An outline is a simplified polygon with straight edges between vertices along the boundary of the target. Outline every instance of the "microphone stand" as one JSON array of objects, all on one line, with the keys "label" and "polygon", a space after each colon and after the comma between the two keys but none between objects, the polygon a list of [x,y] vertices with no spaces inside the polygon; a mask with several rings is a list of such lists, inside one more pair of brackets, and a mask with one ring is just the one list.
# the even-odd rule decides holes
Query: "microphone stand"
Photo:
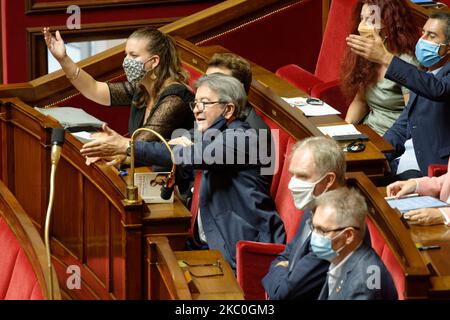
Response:
[{"label": "microphone stand", "polygon": [[172,168],[167,180],[166,184],[172,187],[173,185],[174,176],[176,167],[175,162],[175,158],[171,148],[165,139],[157,132],[151,129],[147,128],[140,128],[135,130],[132,135],[130,141],[130,150],[131,148],[130,155],[131,159],[130,160],[130,175],[128,179],[127,188],[127,192],[125,202],[128,204],[135,204],[139,202],[138,197],[138,187],[134,184],[135,162],[135,154],[134,150],[135,148],[134,143],[136,134],[143,131],[151,132],[159,138],[161,142],[165,145],[171,156],[172,162]]},{"label": "microphone stand", "polygon": [[61,149],[61,145],[64,140],[64,129],[60,128],[54,128],[52,134],[51,163],[50,188],[49,201],[46,214],[45,227],[45,241],[46,253],[49,276],[50,285],[49,292],[50,299],[53,300],[54,299],[53,276],[53,272],[51,260],[50,234],[50,224],[51,220],[52,210],[54,200],[55,182],[54,184],[55,178],[56,169],[60,158]]}]

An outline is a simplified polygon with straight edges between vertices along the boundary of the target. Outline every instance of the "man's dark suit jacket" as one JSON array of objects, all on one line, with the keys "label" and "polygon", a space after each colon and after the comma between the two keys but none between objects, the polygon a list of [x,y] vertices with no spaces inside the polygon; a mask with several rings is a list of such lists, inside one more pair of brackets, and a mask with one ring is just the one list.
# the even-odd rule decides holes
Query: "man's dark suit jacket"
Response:
[{"label": "man's dark suit jacket", "polygon": [[397,292],[390,274],[383,263],[373,249],[363,242],[360,247],[356,250],[342,266],[340,277],[336,281],[335,287],[329,296],[328,277],[318,299],[320,300],[397,300]]},{"label": "man's dark suit jacket", "polygon": [[[299,300],[317,300],[325,282],[330,263],[326,260],[320,259],[313,253],[310,245],[311,235],[311,221],[312,211],[308,210],[304,212],[295,236],[292,241],[288,243],[284,251],[273,261],[267,274],[262,280],[262,284],[270,299],[275,300],[284,300],[288,299]],[[370,234],[367,228],[364,238],[364,242],[369,246],[371,245]],[[281,261],[289,261],[289,267],[284,267],[275,265]]]},{"label": "man's dark suit jacket", "polygon": [[[209,248],[220,250],[225,259],[235,268],[236,244],[239,240],[245,240],[261,242],[285,243],[285,234],[284,227],[269,192],[271,176],[264,176],[259,173],[262,165],[258,159],[250,159],[251,154],[259,156],[259,152],[252,152],[251,148],[257,147],[257,143],[253,143],[251,139],[257,139],[255,131],[250,129],[248,124],[239,120],[235,120],[228,124],[223,117],[219,117],[216,121],[203,135],[201,140],[188,147],[177,145],[172,147],[177,163],[177,181],[184,178],[192,179],[194,170],[201,170],[203,174],[199,198],[199,207],[203,227]],[[141,162],[167,167],[171,162],[170,154],[162,143],[157,142],[135,141],[135,158]],[[222,156],[222,161],[209,163],[204,154],[216,154],[216,160]],[[234,164],[226,163],[227,156],[234,158]],[[238,140],[246,142],[244,146],[237,143]],[[239,160],[246,160],[239,164]]]},{"label": "man's dark suit jacket", "polygon": [[[310,227],[311,219],[311,211],[309,210],[304,212],[296,234],[292,241],[288,243],[285,249],[272,263],[268,273],[262,280],[262,284],[270,299],[275,300],[284,300],[288,299],[303,300],[317,300],[320,292],[324,284],[329,266],[329,262],[318,258],[311,250],[310,245],[311,231]],[[284,267],[275,265],[281,261],[289,261],[289,267]]]},{"label": "man's dark suit jacket", "polygon": [[395,152],[386,155],[391,163],[391,169],[395,174],[398,163],[393,160],[405,152],[404,142],[412,137],[414,149],[418,164],[423,175],[427,175],[428,166],[435,163],[446,164],[450,153],[450,63],[446,64],[436,75],[418,70],[416,66],[410,64],[398,58],[394,57],[384,77],[410,89],[410,96],[408,104],[392,127],[385,133],[384,138],[395,147]]}]

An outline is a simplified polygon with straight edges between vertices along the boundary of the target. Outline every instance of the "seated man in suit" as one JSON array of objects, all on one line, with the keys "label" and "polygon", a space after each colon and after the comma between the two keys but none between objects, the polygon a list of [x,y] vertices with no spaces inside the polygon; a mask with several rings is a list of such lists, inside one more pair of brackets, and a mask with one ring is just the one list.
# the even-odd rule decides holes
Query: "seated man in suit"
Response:
[{"label": "seated man in suit", "polygon": [[346,165],[344,153],[339,145],[333,140],[323,137],[311,137],[296,143],[292,150],[289,171],[293,174],[289,185],[296,207],[300,210],[305,210],[294,238],[286,247],[285,251],[280,254],[272,263],[268,273],[262,281],[264,287],[270,299],[276,300],[293,299],[303,299],[316,300],[324,284],[329,264],[326,260],[320,259],[311,252],[310,242],[311,236],[311,209],[314,205],[314,198],[330,190],[345,186],[345,177]]},{"label": "seated man in suit", "polygon": [[[387,186],[386,190],[387,196],[395,196],[398,198],[408,194],[415,193],[422,195],[432,196],[437,198],[450,204],[450,172],[448,171],[450,168],[450,159],[449,161],[447,173],[439,177],[424,177],[416,179],[411,179],[404,181],[398,181]],[[412,224],[427,225],[445,224],[445,225],[450,226],[450,207],[444,207],[442,208],[425,208],[413,210],[404,214],[403,217]]]},{"label": "seated man in suit", "polygon": [[[194,170],[200,170],[202,174],[202,182],[199,196],[198,223],[199,241],[207,244],[210,249],[220,250],[225,259],[235,268],[236,244],[239,240],[279,243],[285,243],[285,233],[283,224],[275,208],[275,204],[269,194],[270,180],[263,174],[263,165],[255,131],[247,123],[242,121],[244,108],[246,103],[246,96],[243,85],[235,78],[224,74],[214,73],[200,78],[196,83],[197,90],[195,100],[190,105],[196,120],[196,132],[193,137],[183,136],[169,141],[177,164],[176,177],[177,184],[183,179],[192,177]],[[83,146],[81,153],[86,156],[107,156],[128,153],[130,140],[122,136],[105,126],[105,133],[102,137]],[[167,167],[171,165],[171,154],[162,142],[135,141],[135,159],[143,163]]]},{"label": "seated man in suit", "polygon": [[387,155],[390,162],[392,175],[391,179],[385,179],[384,186],[394,181],[418,177],[427,176],[427,169],[430,164],[439,163],[443,164],[447,163],[450,153],[450,53],[450,13],[441,12],[432,14],[423,27],[423,34],[416,46],[416,56],[418,61],[427,70],[423,71],[393,55],[383,46],[383,40],[378,36],[374,39],[369,39],[354,35],[350,35],[347,39],[347,43],[355,53],[371,61],[384,65],[387,69],[385,77],[410,89],[410,100],[398,119],[390,129],[385,133],[384,138],[395,147],[395,151]]},{"label": "seated man in suit", "polygon": [[317,198],[311,226],[312,230],[311,243],[312,250],[316,256],[331,263],[327,274],[327,278],[319,297],[320,300],[392,300],[397,299],[397,292],[390,275],[383,263],[373,249],[363,241],[365,230],[365,220],[368,209],[365,200],[357,191],[346,188],[340,188],[323,194]]}]

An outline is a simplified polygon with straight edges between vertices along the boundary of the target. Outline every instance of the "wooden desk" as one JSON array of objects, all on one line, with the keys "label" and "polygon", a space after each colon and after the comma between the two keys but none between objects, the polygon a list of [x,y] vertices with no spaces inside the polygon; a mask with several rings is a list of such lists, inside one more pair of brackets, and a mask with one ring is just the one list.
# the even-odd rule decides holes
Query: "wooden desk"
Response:
[{"label": "wooden desk", "polygon": [[[146,257],[145,238],[151,235],[166,235],[175,249],[183,250],[185,240],[189,233],[191,214],[178,199],[169,204],[129,205],[124,202],[126,185],[124,180],[111,168],[102,161],[88,167],[79,152],[82,143],[70,134],[66,132],[60,160],[56,174],[56,185],[51,238],[53,261],[61,285],[62,297],[66,299],[143,299],[146,295],[144,266]],[[2,142],[2,167],[3,181],[18,200],[42,235],[44,231],[44,219],[47,207],[50,170],[50,145],[51,129],[60,126],[57,122],[41,114],[17,98],[0,100],[0,122]],[[82,274],[81,290],[71,290],[65,285],[68,277],[67,268],[71,265],[79,266]]]},{"label": "wooden desk", "polygon": [[[450,228],[444,225],[426,226],[421,226],[408,224],[408,228],[411,238],[414,243],[420,243],[424,246],[437,245],[441,247],[439,249],[423,251],[419,251],[422,258],[430,271],[431,275],[430,279],[431,285],[429,296],[432,298],[450,298]],[[386,196],[386,187],[379,187],[377,189],[382,197]]]},{"label": "wooden desk", "polygon": [[[191,274],[192,281],[195,287],[197,292],[192,292],[192,299],[197,300],[226,299],[240,300],[244,299],[242,290],[238,284],[233,271],[228,263],[223,258],[220,252],[216,250],[202,250],[200,251],[178,251],[174,252],[176,259],[185,261],[191,265],[206,264],[212,264],[219,260],[223,269],[223,275],[219,275],[210,277],[197,277]],[[195,274],[204,275],[218,274],[218,268],[216,267],[206,266],[208,267],[192,267],[182,268],[185,270],[192,270]]]},{"label": "wooden desk", "polygon": [[[183,251],[173,252],[169,245],[166,237],[149,237],[147,240],[147,248],[148,252],[147,257],[148,299],[157,300],[170,300],[174,299],[191,300],[222,300],[226,299],[239,300],[244,300],[243,292],[239,286],[232,270],[228,263],[224,260],[220,252],[216,250],[188,251]],[[221,263],[223,274],[220,274],[220,268],[213,266],[202,266],[194,267],[191,265],[208,264],[215,264],[218,259]],[[179,263],[181,260],[192,266],[180,267]],[[209,277],[197,277],[200,275],[212,275]]]}]

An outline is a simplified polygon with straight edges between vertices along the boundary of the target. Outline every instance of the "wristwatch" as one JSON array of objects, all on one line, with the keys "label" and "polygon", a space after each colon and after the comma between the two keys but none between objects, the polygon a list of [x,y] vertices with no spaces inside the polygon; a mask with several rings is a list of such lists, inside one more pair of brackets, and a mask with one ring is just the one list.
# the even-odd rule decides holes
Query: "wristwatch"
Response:
[{"label": "wristwatch", "polygon": [[126,154],[127,156],[131,156],[131,141],[130,139],[129,144],[126,150]]}]

